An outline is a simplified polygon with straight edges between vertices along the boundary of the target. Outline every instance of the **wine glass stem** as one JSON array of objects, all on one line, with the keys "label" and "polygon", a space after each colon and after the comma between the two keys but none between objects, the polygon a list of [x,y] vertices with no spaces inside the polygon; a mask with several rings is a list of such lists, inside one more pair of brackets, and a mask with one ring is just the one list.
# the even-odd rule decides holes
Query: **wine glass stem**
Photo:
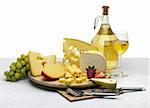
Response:
[{"label": "wine glass stem", "polygon": [[122,57],[120,53],[119,55],[118,66],[120,69],[121,65],[121,61]]}]

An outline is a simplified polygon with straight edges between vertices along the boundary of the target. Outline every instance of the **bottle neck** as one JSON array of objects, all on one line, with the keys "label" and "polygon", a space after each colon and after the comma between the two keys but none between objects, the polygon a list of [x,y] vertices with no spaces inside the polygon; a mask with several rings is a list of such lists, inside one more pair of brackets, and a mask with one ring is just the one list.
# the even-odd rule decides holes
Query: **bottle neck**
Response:
[{"label": "bottle neck", "polygon": [[110,26],[109,21],[108,14],[106,15],[103,14],[102,19],[101,25],[99,30],[97,34],[100,35],[112,35],[113,33],[113,32]]},{"label": "bottle neck", "polygon": [[100,24],[108,24],[109,26],[109,20],[108,15],[103,15],[102,18],[102,23]]}]

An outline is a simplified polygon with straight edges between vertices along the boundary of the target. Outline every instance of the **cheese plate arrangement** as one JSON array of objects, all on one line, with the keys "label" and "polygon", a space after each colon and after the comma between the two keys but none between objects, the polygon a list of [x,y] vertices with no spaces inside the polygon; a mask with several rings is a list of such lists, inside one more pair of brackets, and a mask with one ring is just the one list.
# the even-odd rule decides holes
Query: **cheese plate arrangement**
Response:
[{"label": "cheese plate arrangement", "polygon": [[[53,55],[45,56],[38,52],[30,51],[26,54],[22,54],[18,57],[16,61],[11,63],[9,71],[4,72],[7,81],[15,82],[23,79],[27,78],[36,84],[47,88],[54,89],[65,97],[70,98],[71,95],[67,96],[68,92],[74,95],[76,94],[81,97],[84,96],[83,100],[84,99],[93,97],[98,96],[116,96],[115,92],[103,93],[98,93],[92,92],[84,93],[81,91],[77,91],[73,89],[84,89],[94,87],[98,87],[98,89],[104,89],[112,91],[117,90],[117,81],[111,77],[111,70],[115,69],[118,63],[118,55],[123,53],[127,50],[128,46],[128,42],[123,40],[119,40],[113,31],[112,31],[108,21],[108,6],[103,6],[103,16],[101,28],[99,30],[96,35],[90,43],[88,43],[78,39],[66,38],[63,39],[63,57],[61,61],[58,61],[57,55]],[[76,100],[82,98],[72,98],[72,96],[70,100]],[[64,89],[66,91],[57,91],[60,89]],[[144,89],[139,89],[137,90],[141,91]],[[94,22],[97,23],[97,20]]]},{"label": "cheese plate arrangement", "polygon": [[[27,55],[22,54],[21,56],[17,58],[16,62],[14,62],[9,66],[10,70],[5,72],[4,72],[7,81],[15,82],[24,79],[28,77],[34,86],[35,85],[40,88],[57,92],[67,99],[72,102],[86,99],[90,99],[100,97],[110,97],[112,96],[116,98],[119,95],[123,93],[122,91],[123,89],[118,88],[117,84],[117,80],[111,78],[111,73],[107,72],[107,68],[106,57],[96,49],[96,48],[89,44],[85,42],[75,39],[65,38],[63,44],[63,50],[64,56],[62,59],[62,61],[58,61],[56,55],[53,55],[45,56],[38,52],[30,51],[29,51]],[[141,88],[130,88],[124,89],[132,92],[139,91],[143,91],[146,89],[139,87]]]},{"label": "cheese plate arrangement", "polygon": [[84,88],[91,87],[96,85],[97,84],[92,81],[99,82],[94,79],[108,79],[111,77],[110,74],[106,74],[105,70],[106,68],[106,61],[104,56],[94,47],[88,43],[75,39],[65,38],[63,44],[63,48],[64,58],[62,58],[62,61],[57,61],[57,59],[56,55],[53,55],[45,56],[38,52],[30,51],[29,51],[27,55],[22,54],[21,56],[17,58],[17,61],[12,63],[10,66],[10,71],[6,71],[5,73],[6,77],[6,80],[15,82],[16,81],[23,79],[27,77],[32,81],[35,83],[45,86],[55,88],[69,88],[67,87],[76,88]]},{"label": "cheese plate arrangement", "polygon": [[[98,59],[97,55],[96,58],[97,59],[103,63],[101,68],[104,71],[97,70],[97,68],[95,68],[99,62],[95,62],[91,60],[91,63],[86,62],[89,57],[85,57],[84,59],[84,55],[82,55],[83,61],[82,59],[79,61],[83,62],[84,65],[79,67],[78,66],[74,64],[68,63],[57,62],[56,57],[55,55],[51,55],[47,57],[40,55],[40,53],[30,51],[28,54],[30,67],[30,72],[28,72],[29,79],[34,82],[41,85],[49,87],[58,88],[69,88],[67,87],[76,88],[85,88],[95,86],[95,85],[91,80],[91,78],[107,78],[111,77],[104,74],[105,64],[104,59],[99,59]],[[86,53],[86,54],[90,56],[90,53]],[[96,65],[92,65],[92,64],[96,64]],[[99,57],[101,58],[101,56]],[[93,60],[95,60],[94,58]],[[91,65],[93,66],[90,66]]]}]

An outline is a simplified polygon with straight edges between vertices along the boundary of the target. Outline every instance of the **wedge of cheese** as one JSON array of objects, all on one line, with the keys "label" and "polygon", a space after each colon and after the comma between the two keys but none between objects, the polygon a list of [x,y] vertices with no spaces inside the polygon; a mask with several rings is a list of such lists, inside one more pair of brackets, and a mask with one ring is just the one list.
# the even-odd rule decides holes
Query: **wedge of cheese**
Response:
[{"label": "wedge of cheese", "polygon": [[34,76],[40,76],[43,69],[42,63],[43,61],[41,57],[41,54],[36,52],[29,51],[29,55],[28,53],[29,57],[29,62],[31,70],[31,74]]},{"label": "wedge of cheese", "polygon": [[45,66],[46,67],[50,66],[56,63],[56,55],[51,55],[47,57],[42,55],[41,54],[37,52],[29,51],[28,55],[29,57],[29,62],[31,70],[31,74],[36,77],[36,76],[40,76]]},{"label": "wedge of cheese", "polygon": [[84,71],[86,71],[86,68],[88,68],[88,66],[95,66],[96,69],[100,71],[105,71],[106,67],[106,62],[105,58],[99,51],[95,50],[91,50],[87,51],[81,51],[80,58],[80,68]]}]

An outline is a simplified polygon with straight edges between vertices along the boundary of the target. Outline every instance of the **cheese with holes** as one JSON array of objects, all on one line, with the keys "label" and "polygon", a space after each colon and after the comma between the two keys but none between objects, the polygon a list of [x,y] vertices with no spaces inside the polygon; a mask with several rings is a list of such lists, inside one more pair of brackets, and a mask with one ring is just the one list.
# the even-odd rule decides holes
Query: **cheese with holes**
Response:
[{"label": "cheese with holes", "polygon": [[100,71],[105,71],[106,67],[106,61],[104,55],[99,52],[100,51],[94,50],[90,50],[88,51],[81,51],[80,58],[80,68],[84,71],[86,71],[86,68],[88,68],[88,66],[95,66],[96,69]]}]

